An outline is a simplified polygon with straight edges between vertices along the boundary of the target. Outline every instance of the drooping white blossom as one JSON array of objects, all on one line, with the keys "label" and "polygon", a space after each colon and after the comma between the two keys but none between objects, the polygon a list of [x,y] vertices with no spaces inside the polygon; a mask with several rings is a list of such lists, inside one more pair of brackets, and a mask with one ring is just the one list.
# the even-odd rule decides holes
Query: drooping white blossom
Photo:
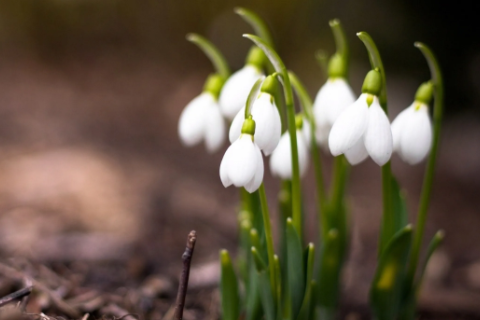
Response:
[{"label": "drooping white blossom", "polygon": [[319,91],[315,99],[313,108],[316,124],[316,137],[317,143],[326,148],[328,145],[328,137],[332,126],[342,112],[355,101],[355,95],[353,91],[346,80],[342,78],[331,78],[325,83]]},{"label": "drooping white blossom", "polygon": [[[369,155],[378,165],[382,166],[389,161],[392,153],[393,145],[392,133],[389,120],[380,105],[377,97],[369,94],[362,94],[354,103],[345,109],[335,122],[331,130],[329,137],[329,145],[332,155],[337,156],[344,153],[349,162],[353,165],[360,163]],[[369,99],[371,103],[369,107]]]},{"label": "drooping white blossom", "polygon": [[394,151],[398,153],[402,160],[412,165],[414,165],[420,162],[426,157],[430,150],[432,143],[432,126],[430,117],[428,111],[428,105],[420,102],[415,102],[399,114],[392,123],[393,145]]},{"label": "drooping white blossom", "polygon": [[219,149],[225,140],[226,131],[225,122],[220,112],[220,109],[217,101],[211,93],[207,92],[203,92],[189,103],[182,112],[180,117],[178,130],[180,138],[183,144],[187,146],[193,146],[199,143],[204,140],[207,151],[214,152]]},{"label": "drooping white blossom", "polygon": [[[270,158],[270,169],[273,175],[279,177],[284,180],[288,180],[292,179],[292,161],[290,137],[287,131],[281,137],[277,147],[273,152]],[[304,120],[302,129],[297,129],[296,131],[299,167],[300,177],[304,176],[307,170],[309,161],[309,148],[311,136],[310,131],[310,127],[308,121]]]},{"label": "drooping white blossom", "polygon": [[264,170],[263,159],[259,147],[255,144],[253,136],[249,134],[242,133],[238,139],[228,148],[222,160],[220,167],[220,178],[225,188],[233,184],[235,187],[244,187],[247,191],[251,193],[257,190],[260,186],[263,180]]},{"label": "drooping white blossom", "polygon": [[228,119],[231,120],[235,117],[239,110],[244,106],[252,87],[259,78],[263,76],[263,73],[255,66],[251,65],[247,65],[231,75],[224,85],[220,94],[219,99],[222,114]]},{"label": "drooping white blossom", "polygon": [[[281,134],[281,118],[277,107],[272,96],[268,93],[262,92],[252,105],[251,114],[256,124],[256,127],[254,137],[255,142],[264,153],[267,156],[271,154],[278,144]],[[231,125],[229,133],[229,139],[231,143],[237,140],[241,133],[242,126],[244,119],[245,105],[236,115]]]}]

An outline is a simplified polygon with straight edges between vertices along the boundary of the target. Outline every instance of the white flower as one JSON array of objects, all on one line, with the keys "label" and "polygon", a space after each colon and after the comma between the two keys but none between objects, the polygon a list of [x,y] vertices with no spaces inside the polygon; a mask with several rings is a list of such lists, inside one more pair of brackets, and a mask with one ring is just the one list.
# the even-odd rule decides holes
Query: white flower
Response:
[{"label": "white flower", "polygon": [[[254,139],[256,144],[267,156],[271,154],[278,144],[281,134],[281,120],[280,115],[273,98],[270,94],[262,92],[251,107],[251,114],[256,124]],[[236,115],[231,125],[229,133],[229,139],[231,143],[237,140],[240,135],[244,119],[245,107],[243,107]]]},{"label": "white flower", "polygon": [[432,126],[428,111],[428,105],[420,102],[414,102],[413,104],[401,112],[392,123],[393,145],[394,149],[404,161],[412,165],[419,163],[428,155],[432,142]]},{"label": "white flower", "polygon": [[252,65],[247,65],[231,75],[224,85],[220,94],[219,99],[221,110],[224,116],[230,120],[232,120],[238,112],[244,105],[253,86],[258,79],[263,76],[262,72],[256,67]]},{"label": "white flower", "polygon": [[[355,102],[344,110],[332,127],[329,137],[329,145],[332,155],[337,156],[344,153],[349,162],[353,165],[360,163],[369,155],[378,165],[382,166],[389,161],[392,153],[393,144],[392,139],[392,133],[389,120],[380,105],[377,97],[369,94],[362,94]],[[367,101],[373,97],[373,101],[369,107]]]},{"label": "white flower", "polygon": [[225,122],[220,112],[219,106],[214,96],[208,92],[203,92],[189,103],[182,112],[180,117],[178,130],[180,138],[184,145],[191,146],[198,144],[204,139],[206,147],[209,152],[213,152],[219,149],[224,142],[226,133]]},{"label": "white flower", "polygon": [[[282,136],[277,147],[273,152],[270,159],[270,169],[273,175],[285,180],[289,180],[292,179],[292,161],[290,137],[287,131]],[[307,170],[309,161],[309,157],[310,129],[308,122],[304,120],[302,129],[297,129],[296,131],[298,155],[300,176],[303,177]]]},{"label": "white flower", "polygon": [[316,123],[316,132],[315,132],[317,141],[321,146],[326,147],[328,146],[328,138],[331,128],[341,113],[350,105],[355,102],[355,95],[346,80],[342,78],[335,78],[331,79],[328,79],[319,91],[315,99],[313,110]]},{"label": "white flower", "polygon": [[251,193],[257,190],[260,186],[263,180],[264,171],[263,160],[260,149],[253,141],[253,136],[249,134],[241,134],[239,138],[228,148],[222,160],[220,167],[220,178],[225,188],[233,184],[237,187],[244,187],[247,191]]}]

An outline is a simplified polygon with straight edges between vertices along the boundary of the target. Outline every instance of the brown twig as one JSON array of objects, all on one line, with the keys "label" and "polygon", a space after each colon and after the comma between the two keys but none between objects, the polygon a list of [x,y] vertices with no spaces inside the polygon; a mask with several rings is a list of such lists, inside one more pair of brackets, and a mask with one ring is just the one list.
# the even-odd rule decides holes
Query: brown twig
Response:
[{"label": "brown twig", "polygon": [[190,266],[195,246],[196,240],[196,232],[193,230],[188,234],[185,252],[184,252],[182,256],[183,264],[183,269],[181,274],[178,292],[177,296],[174,316],[174,320],[182,320],[183,316],[183,312],[188,285],[189,276],[190,270]]},{"label": "brown twig", "polygon": [[81,314],[74,308],[61,299],[55,292],[49,289],[46,285],[39,281],[35,279],[29,277],[22,272],[4,264],[0,262],[0,273],[7,277],[19,279],[19,280],[27,278],[32,282],[34,287],[38,290],[43,292],[47,294],[53,303],[56,307],[58,309],[67,315],[72,318],[80,318]]},{"label": "brown twig", "polygon": [[32,291],[33,286],[28,286],[30,287],[23,288],[10,294],[0,298],[0,307],[1,307],[15,300],[20,299],[24,297],[29,295]]}]

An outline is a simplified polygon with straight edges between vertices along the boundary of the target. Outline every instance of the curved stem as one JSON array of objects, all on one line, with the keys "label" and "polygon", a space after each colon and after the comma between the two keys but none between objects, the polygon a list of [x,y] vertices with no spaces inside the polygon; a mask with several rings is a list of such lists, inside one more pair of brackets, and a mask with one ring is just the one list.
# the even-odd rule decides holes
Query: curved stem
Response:
[{"label": "curved stem", "polygon": [[317,193],[318,209],[322,226],[322,238],[327,231],[325,228],[327,219],[325,207],[326,198],[324,184],[322,160],[321,160],[319,148],[317,144],[315,135],[316,127],[315,119],[313,113],[313,103],[308,93],[303,85],[297,77],[292,71],[289,71],[289,76],[292,84],[303,108],[303,110],[310,124],[311,134],[311,147],[314,166],[316,186],[317,186]]},{"label": "curved stem", "polygon": [[328,55],[326,51],[320,49],[315,53],[315,57],[320,68],[326,80],[328,77]]},{"label": "curved stem", "polygon": [[340,20],[336,19],[329,21],[329,24],[332,30],[334,36],[336,48],[336,52],[340,55],[341,55],[346,65],[346,74],[348,74],[349,51],[349,48],[347,39],[344,31],[340,22]]},{"label": "curved stem", "polygon": [[385,71],[383,65],[380,54],[375,43],[368,33],[364,32],[358,32],[357,35],[366,47],[369,54],[370,64],[371,62],[372,69],[378,68],[381,74],[382,78],[382,89],[379,96],[380,103],[386,114],[388,115],[387,100]]},{"label": "curved stem", "polygon": [[409,269],[407,274],[409,283],[413,284],[424,232],[428,212],[429,204],[433,181],[435,165],[438,152],[441,122],[443,114],[444,90],[442,74],[437,59],[431,50],[424,43],[416,42],[415,47],[419,48],[425,57],[429,66],[434,87],[433,135],[433,140],[431,152],[429,157],[425,174],[423,184],[417,220],[417,226],[415,231],[411,254]]},{"label": "curved stem", "polygon": [[274,46],[272,38],[269,29],[263,20],[255,13],[247,9],[240,7],[234,8],[234,12],[244,19],[247,23],[251,25],[257,35],[265,41],[268,45],[272,47]]},{"label": "curved stem", "polygon": [[187,40],[191,42],[196,44],[205,54],[211,61],[215,68],[218,74],[220,74],[226,80],[230,75],[230,70],[227,62],[225,58],[218,48],[205,38],[195,33],[191,33],[186,36]]},{"label": "curved stem", "polygon": [[265,236],[267,247],[268,263],[271,286],[272,286],[272,293],[276,293],[276,283],[275,278],[276,273],[275,266],[276,264],[274,256],[273,238],[272,233],[269,212],[265,189],[263,182],[259,189],[259,193],[261,205]]},{"label": "curved stem", "polygon": [[[391,166],[389,160],[382,168],[382,179],[383,201],[383,206],[382,225],[380,237],[380,242],[378,254],[381,254],[391,238],[395,234],[394,225],[394,220],[391,193]],[[368,33],[364,32],[360,32],[356,34],[364,44],[369,54],[369,57],[372,69],[378,69],[382,78],[382,88],[379,95],[379,100],[383,109],[388,116],[387,96],[385,71],[383,65],[380,54],[375,43]]]},{"label": "curved stem", "polygon": [[251,40],[259,47],[263,50],[271,62],[277,72],[281,75],[280,79],[284,87],[285,103],[286,103],[287,111],[288,129],[290,137],[292,154],[292,221],[300,237],[303,238],[303,232],[302,234],[303,225],[301,201],[301,191],[299,165],[295,120],[295,110],[293,96],[293,91],[288,72],[283,62],[275,51],[262,39],[253,35],[245,34],[243,36]]},{"label": "curved stem", "polygon": [[258,79],[252,87],[249,94],[246,102],[245,111],[245,119],[247,119],[251,114],[251,109],[255,101],[259,94],[264,80],[265,80],[265,76],[262,76],[262,77]]}]

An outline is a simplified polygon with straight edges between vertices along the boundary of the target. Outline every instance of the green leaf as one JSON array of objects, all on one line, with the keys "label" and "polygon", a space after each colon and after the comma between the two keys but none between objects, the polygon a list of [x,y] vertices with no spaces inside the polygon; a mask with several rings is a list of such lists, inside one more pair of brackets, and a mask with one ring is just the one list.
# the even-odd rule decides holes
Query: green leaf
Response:
[{"label": "green leaf", "polygon": [[337,306],[339,287],[339,280],[343,261],[342,246],[342,241],[339,233],[337,229],[330,229],[324,240],[320,257],[320,266],[318,278],[318,283],[319,283],[317,291],[319,304],[320,304],[322,314],[329,314],[333,315]]},{"label": "green leaf", "polygon": [[267,268],[262,271],[258,272],[259,278],[260,290],[260,294],[262,305],[265,315],[265,320],[276,320],[275,315],[276,315],[275,310],[275,306],[273,294],[271,289],[270,280],[269,270]]},{"label": "green leaf", "polygon": [[218,74],[219,74],[226,80],[230,75],[230,70],[225,58],[218,48],[205,38],[195,33],[191,33],[186,36],[187,40],[191,42],[196,44],[205,54],[211,61],[215,68]]},{"label": "green leaf", "polygon": [[416,284],[416,288],[417,292],[419,290],[423,280],[428,264],[429,261],[433,254],[439,246],[443,241],[444,237],[444,233],[443,230],[439,230],[434,236],[431,241],[429,245],[427,250],[427,254],[425,260],[421,269],[421,272]]},{"label": "green leaf", "polygon": [[288,284],[292,306],[292,311],[291,318],[295,320],[300,310],[304,296],[305,290],[305,281],[303,252],[300,238],[292,223],[292,219],[288,218],[287,221],[286,235],[287,241],[287,272]]},{"label": "green leaf", "polygon": [[255,247],[252,247],[251,250],[252,255],[255,266],[258,272],[260,272],[264,271],[267,267],[267,265],[261,256],[258,251]]},{"label": "green leaf", "polygon": [[[260,290],[260,284],[259,275],[255,266],[252,262],[249,267],[249,284],[246,289],[245,298],[245,320],[255,320],[261,318],[262,308],[261,309]],[[248,252],[253,261],[253,258],[251,252]]]},{"label": "green leaf", "polygon": [[314,246],[311,242],[307,248],[306,253],[307,251],[306,274],[306,288],[302,305],[297,320],[308,320],[310,317],[312,298],[312,288],[314,285],[313,277],[314,269],[315,253]]},{"label": "green leaf", "polygon": [[370,304],[375,318],[379,320],[393,320],[397,318],[402,297],[402,291],[404,288],[404,282],[409,253],[412,240],[412,227],[408,225],[396,234],[392,239],[381,256],[370,291]]},{"label": "green leaf", "polygon": [[221,296],[222,318],[224,320],[237,320],[239,317],[239,302],[240,300],[237,280],[229,254],[227,250],[220,250],[221,272],[221,279],[220,286]]}]

